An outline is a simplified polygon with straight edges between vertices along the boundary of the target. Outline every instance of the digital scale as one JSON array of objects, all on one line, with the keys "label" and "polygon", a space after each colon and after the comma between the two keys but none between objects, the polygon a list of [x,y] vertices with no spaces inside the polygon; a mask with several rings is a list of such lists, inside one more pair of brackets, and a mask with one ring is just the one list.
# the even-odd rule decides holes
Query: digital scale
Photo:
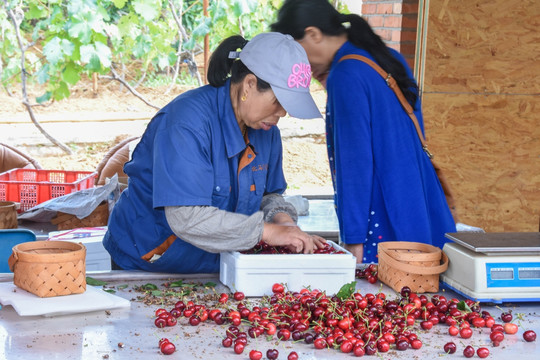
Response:
[{"label": "digital scale", "polygon": [[443,285],[470,299],[480,302],[498,303],[511,302],[535,302],[540,301],[540,232],[502,233],[457,232],[445,234],[447,238],[454,241],[445,244],[443,250],[449,259],[448,269],[440,276]]}]

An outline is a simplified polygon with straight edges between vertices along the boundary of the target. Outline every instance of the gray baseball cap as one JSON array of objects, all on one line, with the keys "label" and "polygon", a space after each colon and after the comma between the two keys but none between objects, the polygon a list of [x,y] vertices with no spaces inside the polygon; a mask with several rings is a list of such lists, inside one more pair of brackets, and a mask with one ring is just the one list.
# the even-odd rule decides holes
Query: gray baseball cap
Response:
[{"label": "gray baseball cap", "polygon": [[269,83],[277,99],[286,111],[293,117],[304,119],[323,118],[310,93],[311,69],[307,56],[303,47],[290,36],[275,32],[269,32],[257,35],[246,44],[239,54],[240,60],[259,78]]}]

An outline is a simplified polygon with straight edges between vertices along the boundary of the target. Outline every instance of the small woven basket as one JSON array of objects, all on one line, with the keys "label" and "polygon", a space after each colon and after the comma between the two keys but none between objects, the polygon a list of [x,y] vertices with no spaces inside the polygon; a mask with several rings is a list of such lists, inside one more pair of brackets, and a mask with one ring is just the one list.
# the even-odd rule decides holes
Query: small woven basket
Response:
[{"label": "small woven basket", "polygon": [[439,290],[439,275],[448,269],[448,257],[438,248],[428,244],[412,242],[383,242],[378,244],[378,278],[384,283],[397,292],[401,291],[402,287],[407,286],[415,293],[436,292]]},{"label": "small woven basket", "polygon": [[58,230],[67,230],[77,228],[106,226],[108,222],[109,212],[108,205],[105,201],[97,207],[90,215],[82,219],[77,218],[75,215],[59,212],[57,214],[51,221],[52,224],[56,225]]},{"label": "small woven basket", "polygon": [[19,244],[13,247],[13,251],[8,261],[10,269],[14,274],[14,285],[40,297],[50,297],[83,293],[86,289],[86,276],[85,265],[86,249],[84,245],[78,243],[59,241],[33,241]]},{"label": "small woven basket", "polygon": [[15,202],[7,201],[0,201],[0,229],[13,229],[18,227],[17,216],[17,207]]}]

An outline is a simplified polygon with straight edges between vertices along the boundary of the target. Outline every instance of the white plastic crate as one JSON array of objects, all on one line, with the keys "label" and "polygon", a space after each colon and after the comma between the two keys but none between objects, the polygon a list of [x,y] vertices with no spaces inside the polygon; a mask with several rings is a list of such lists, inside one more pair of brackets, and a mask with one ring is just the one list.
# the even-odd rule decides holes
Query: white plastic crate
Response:
[{"label": "white plastic crate", "polygon": [[86,271],[106,271],[111,270],[111,258],[109,254],[102,244],[103,238],[107,230],[106,225],[101,227],[95,227],[79,228],[68,230],[49,232],[49,240],[66,241],[81,243],[86,246]]},{"label": "white plastic crate", "polygon": [[343,254],[242,254],[238,252],[231,252],[221,253],[220,262],[220,281],[232,291],[241,291],[247,296],[260,296],[272,294],[272,284],[277,283],[286,284],[287,289],[291,291],[299,291],[303,288],[318,289],[329,294],[336,294],[342,286],[355,280],[356,259],[352,254],[333,242],[328,242],[335,248],[346,253]]}]

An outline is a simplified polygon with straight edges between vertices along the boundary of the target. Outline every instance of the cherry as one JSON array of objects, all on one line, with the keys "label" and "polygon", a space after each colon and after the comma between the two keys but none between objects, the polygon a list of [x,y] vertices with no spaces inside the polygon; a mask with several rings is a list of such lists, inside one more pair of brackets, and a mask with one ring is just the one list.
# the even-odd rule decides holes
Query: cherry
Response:
[{"label": "cherry", "polygon": [[166,309],[162,308],[158,308],[155,312],[155,316],[158,317],[163,314],[167,314],[168,316],[168,311]]},{"label": "cherry", "polygon": [[234,346],[234,351],[236,354],[240,354],[243,353],[245,346],[246,345],[242,342],[236,342]]},{"label": "cherry", "polygon": [[310,344],[314,342],[315,339],[314,338],[313,334],[309,333],[306,333],[304,336],[304,341],[306,344]]},{"label": "cherry", "polygon": [[323,349],[327,347],[328,345],[327,341],[324,337],[320,337],[320,338],[315,339],[313,344],[316,349]]},{"label": "cherry", "polygon": [[298,360],[299,358],[298,354],[294,351],[293,351],[288,355],[287,360]]},{"label": "cherry", "polygon": [[230,337],[225,337],[222,341],[222,345],[225,347],[231,347],[233,343],[233,339]]},{"label": "cherry", "polygon": [[366,353],[366,352],[363,346],[355,346],[353,350],[353,354],[357,357],[361,357],[365,355]]},{"label": "cherry", "polygon": [[465,327],[460,329],[459,333],[462,338],[467,339],[471,337],[473,333],[472,329],[468,328],[470,327]]},{"label": "cherry", "polygon": [[518,326],[516,324],[512,323],[505,323],[503,327],[506,334],[516,334],[518,330]]},{"label": "cherry", "polygon": [[159,346],[163,345],[161,344],[165,342],[170,342],[169,339],[165,338],[161,338],[159,341]]},{"label": "cherry", "polygon": [[489,356],[490,352],[488,348],[484,347],[481,347],[477,349],[477,353],[478,357],[483,358],[485,358]]},{"label": "cherry", "polygon": [[252,360],[259,360],[263,357],[262,352],[261,352],[257,350],[251,350],[249,354],[249,359]]},{"label": "cherry", "polygon": [[497,331],[492,331],[490,334],[490,338],[493,342],[497,342],[499,343],[504,340],[504,333],[501,331],[495,330]]},{"label": "cherry", "polygon": [[512,321],[513,319],[513,317],[510,311],[508,312],[506,312],[502,313],[500,317],[503,322],[508,323]]},{"label": "cherry", "polygon": [[233,294],[233,298],[238,301],[240,301],[244,299],[245,297],[244,293],[239,291],[238,291]]},{"label": "cherry", "polygon": [[220,294],[219,303],[223,304],[227,302],[229,297],[228,294],[224,293],[222,293]]},{"label": "cherry", "polygon": [[387,341],[383,340],[379,340],[377,343],[377,348],[380,353],[384,353],[389,351],[390,347],[390,345]]},{"label": "cherry", "polygon": [[456,344],[453,342],[449,342],[444,345],[444,349],[445,353],[450,354],[452,354],[456,352]]},{"label": "cherry", "polygon": [[429,330],[433,327],[433,323],[431,321],[427,320],[420,322],[420,324],[421,328],[425,330]]},{"label": "cherry", "polygon": [[396,349],[400,351],[404,351],[408,349],[409,347],[409,341],[402,339],[403,340],[398,340],[396,343]]},{"label": "cherry", "polygon": [[411,341],[411,348],[416,349],[420,349],[422,347],[422,343],[421,340],[417,339]]},{"label": "cherry", "polygon": [[284,286],[282,284],[276,283],[272,285],[272,291],[274,294],[279,293],[283,293],[284,291]]},{"label": "cherry", "polygon": [[289,330],[285,329],[281,329],[277,331],[277,336],[279,340],[286,341],[290,339],[291,334]]},{"label": "cherry", "polygon": [[268,349],[266,353],[267,358],[270,360],[272,360],[277,359],[279,355],[279,351],[276,349]]},{"label": "cherry", "polygon": [[157,317],[154,322],[155,326],[159,328],[163,328],[167,326],[167,320],[165,318]]},{"label": "cherry", "polygon": [[400,293],[403,298],[409,298],[412,292],[411,288],[407,286],[403,286],[405,287],[402,287]]},{"label": "cherry", "polygon": [[469,345],[463,350],[463,354],[466,358],[470,358],[474,356],[475,352],[474,348],[470,345]]},{"label": "cherry", "polygon": [[350,340],[346,340],[342,342],[340,346],[340,350],[344,353],[350,353],[353,349],[353,345],[351,341]]},{"label": "cherry", "polygon": [[169,315],[166,319],[166,325],[170,327],[173,326],[175,326],[177,324],[177,320],[175,316]]},{"label": "cherry", "polygon": [[195,315],[194,315],[190,317],[189,320],[190,325],[195,326],[199,325],[201,321],[201,318],[199,316]]},{"label": "cherry", "polygon": [[455,326],[450,326],[448,330],[449,334],[452,336],[457,336],[459,333],[459,329]]},{"label": "cherry", "polygon": [[535,331],[531,330],[528,330],[523,333],[523,339],[528,342],[534,342],[536,339],[536,335]]},{"label": "cherry", "polygon": [[486,326],[486,321],[482,318],[481,317],[477,317],[472,320],[472,324],[474,327],[481,328]]},{"label": "cherry", "polygon": [[164,342],[160,345],[160,351],[165,355],[170,355],[174,353],[176,349],[175,346],[175,345],[168,341]]}]

